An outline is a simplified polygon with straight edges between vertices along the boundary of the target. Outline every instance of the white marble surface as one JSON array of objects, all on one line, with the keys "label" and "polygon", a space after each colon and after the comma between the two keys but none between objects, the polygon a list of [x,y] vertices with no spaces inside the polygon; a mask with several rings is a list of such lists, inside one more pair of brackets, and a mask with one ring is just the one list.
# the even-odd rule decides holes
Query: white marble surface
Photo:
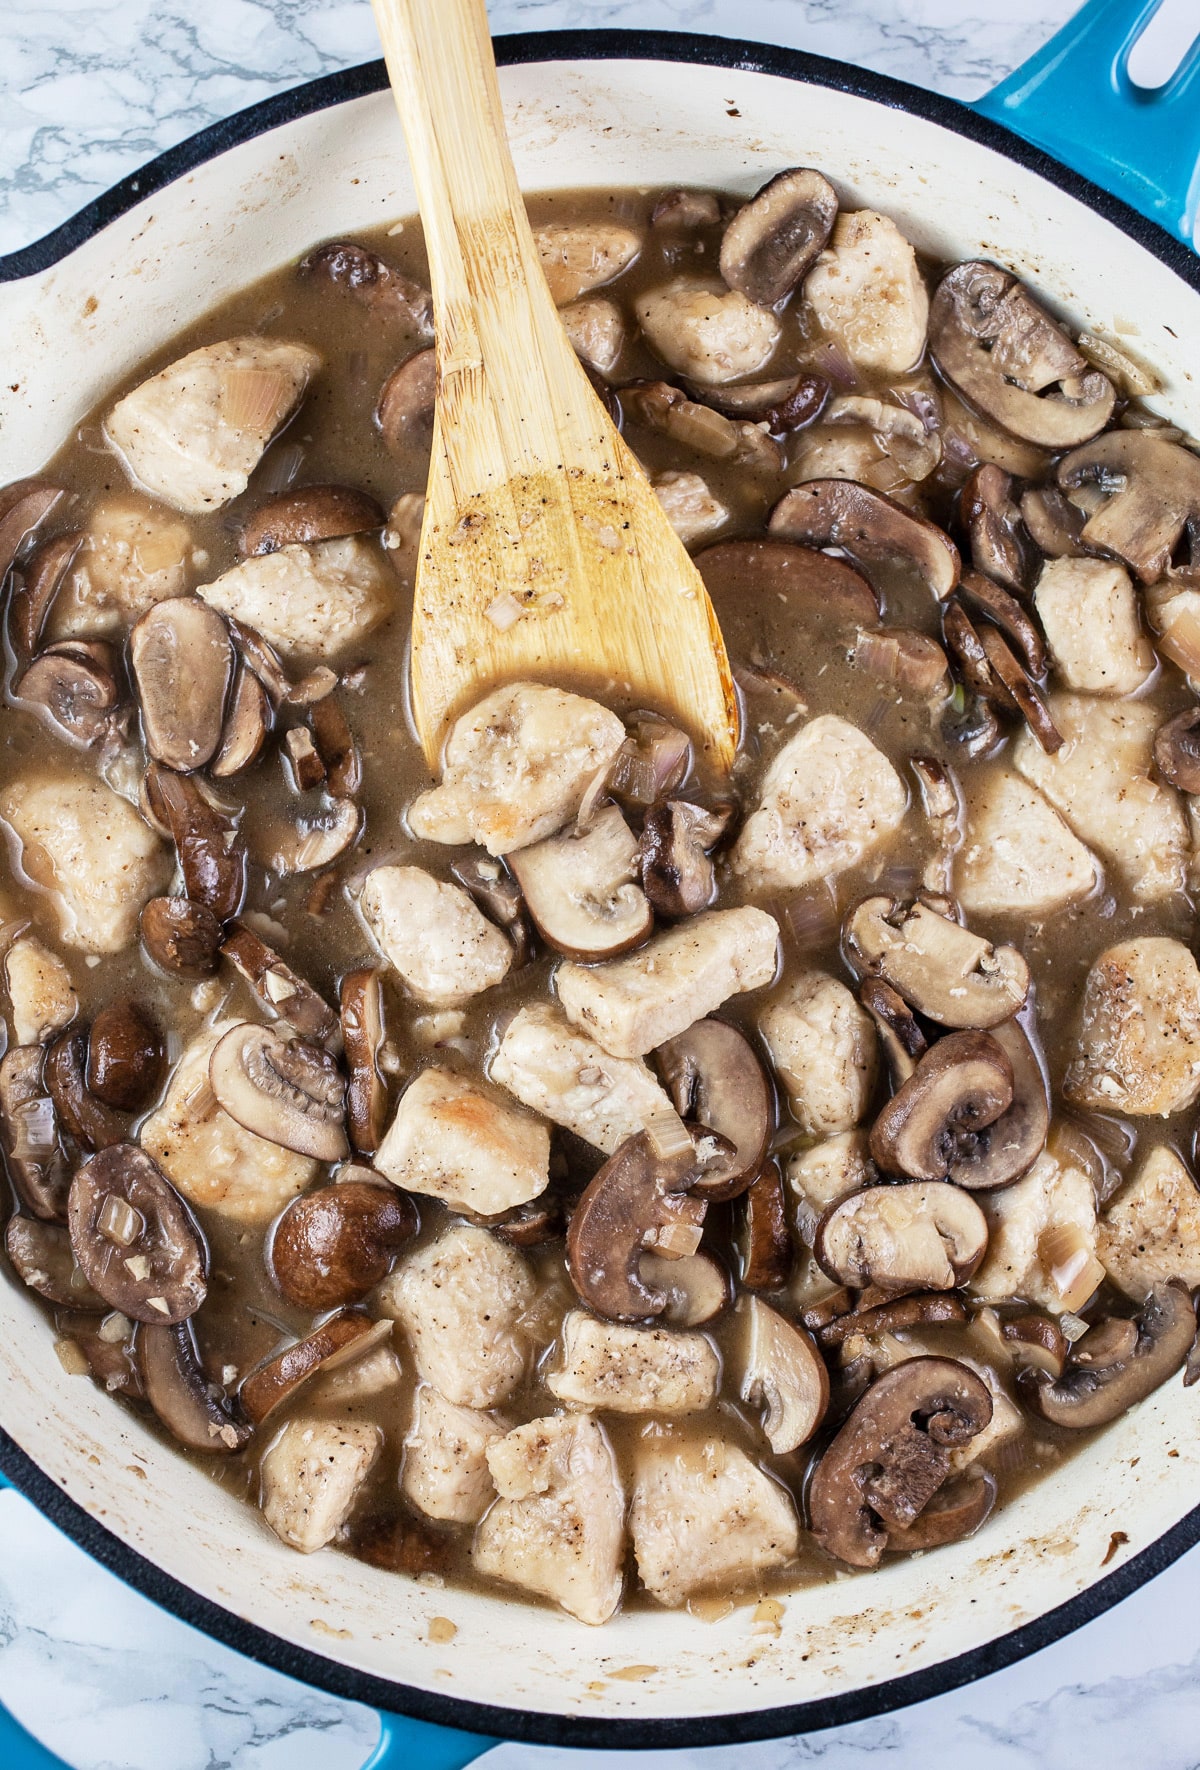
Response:
[{"label": "white marble surface", "polygon": [[[355,1770],[370,1754],[377,1728],[369,1711],[313,1692],[234,1655],[154,1608],[92,1563],[12,1493],[0,1495],[0,1700],[76,1770]],[[359,0],[78,0],[4,0],[0,21],[0,254],[41,236],[118,178],[201,126],[291,84],[376,55],[370,7]],[[970,1770],[1105,1770],[1116,1764],[1191,1770],[1200,1726],[1200,1550],[1114,1610],[1038,1656],[965,1689],[898,1714],[807,1738],[719,1750],[632,1756],[501,1747],[488,1760],[489,1770],[686,1770],[788,1770],[810,1763],[851,1770],[868,1761],[903,1770],[957,1762]],[[1006,0],[1000,8],[961,0],[497,0],[491,11],[496,31],[620,25],[709,31],[779,42],[842,57],[963,97],[974,97],[1024,58],[1072,12],[1076,0]],[[1166,0],[1155,49],[1147,48],[1140,74],[1150,85],[1174,63],[1197,16],[1197,0]]]}]

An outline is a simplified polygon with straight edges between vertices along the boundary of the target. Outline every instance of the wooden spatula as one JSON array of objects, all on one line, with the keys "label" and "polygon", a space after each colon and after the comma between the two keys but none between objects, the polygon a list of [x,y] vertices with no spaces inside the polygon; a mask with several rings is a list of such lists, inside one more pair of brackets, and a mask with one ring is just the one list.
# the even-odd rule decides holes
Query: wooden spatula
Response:
[{"label": "wooden spatula", "polygon": [[499,681],[518,679],[549,681],[661,711],[685,727],[716,767],[729,768],[738,738],[737,708],[724,644],[703,582],[668,522],[642,470],[612,425],[567,340],[543,275],[508,148],[484,0],[373,0],[392,87],[408,144],[428,251],[437,340],[438,390],[428,494],[420,547],[412,638],[412,705],[425,756],[435,766],[449,721]]}]

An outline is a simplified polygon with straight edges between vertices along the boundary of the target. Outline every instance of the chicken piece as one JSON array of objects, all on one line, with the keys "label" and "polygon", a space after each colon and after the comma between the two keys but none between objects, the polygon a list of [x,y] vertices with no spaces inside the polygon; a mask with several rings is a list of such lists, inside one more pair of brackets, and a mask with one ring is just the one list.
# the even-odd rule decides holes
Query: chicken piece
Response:
[{"label": "chicken piece", "polygon": [[199,514],[219,507],[241,494],[272,436],[296,408],[322,359],[308,346],[252,335],[200,347],[138,386],[115,405],[105,421],[105,435],[135,480],[176,510]]},{"label": "chicken piece", "polygon": [[483,915],[466,891],[415,866],[385,865],[370,870],[357,905],[377,946],[419,1002],[434,1006],[454,1006],[499,983],[512,967],[513,949],[501,931]]},{"label": "chicken piece", "polygon": [[1079,1268],[1096,1259],[1096,1202],[1090,1176],[1044,1152],[1025,1176],[1009,1186],[977,1196],[989,1222],[989,1244],[983,1262],[968,1283],[968,1291],[985,1302],[1003,1302],[1015,1297],[1059,1314],[1067,1307],[1063,1294],[1078,1277],[1075,1259],[1060,1274],[1062,1285],[1055,1282],[1053,1261],[1063,1229],[1075,1232]]},{"label": "chicken piece", "polygon": [[1175,1150],[1164,1144],[1152,1150],[1131,1182],[1115,1196],[1099,1224],[1097,1246],[1099,1257],[1113,1283],[1136,1302],[1142,1303],[1156,1284],[1177,1278],[1190,1288],[1200,1286],[1200,1188]]},{"label": "chicken piece", "polygon": [[578,300],[560,310],[560,317],[572,347],[584,363],[603,376],[611,375],[625,345],[625,322],[620,308],[612,301],[603,297]]},{"label": "chicken piece", "polygon": [[516,683],[495,690],[455,722],[445,746],[442,783],[420,795],[409,809],[409,825],[417,838],[453,844],[475,841],[499,857],[554,834],[577,815],[587,786],[613,759],[625,739],[625,728],[617,716],[591,699],[534,683]]},{"label": "chicken piece", "polygon": [[310,1408],[332,1406],[347,1419],[362,1415],[377,1420],[382,1404],[392,1411],[398,1403],[403,1375],[401,1364],[393,1345],[385,1342],[365,1354],[317,1375],[306,1384],[304,1394]]},{"label": "chicken piece", "polygon": [[33,884],[47,893],[64,943],[94,953],[116,953],[136,941],[138,917],[145,902],[165,888],[173,868],[170,852],[131,804],[103,783],[87,775],[60,773],[50,776],[32,774],[9,782],[0,792],[0,816],[11,826],[21,845],[21,866]]},{"label": "chicken piece", "polygon": [[199,588],[199,595],[219,612],[255,629],[286,656],[329,661],[373,631],[393,611],[397,586],[383,552],[370,540],[355,534],[308,544],[289,544],[272,553],[253,556]]},{"label": "chicken piece", "polygon": [[682,277],[637,296],[634,309],[649,349],[672,369],[703,385],[717,386],[753,375],[767,364],[780,338],[781,324],[774,311],[759,306],[717,281]]},{"label": "chicken piece", "polygon": [[634,261],[641,249],[642,237],[636,230],[618,221],[605,219],[571,224],[549,224],[534,230],[534,238],[541,264],[554,301],[559,306],[573,302],[591,290],[611,281]]},{"label": "chicken piece", "polygon": [[720,1378],[720,1362],[712,1343],[702,1333],[643,1327],[599,1319],[581,1308],[567,1314],[562,1325],[562,1357],[560,1367],[545,1378],[546,1388],[566,1406],[587,1409],[608,1409],[618,1413],[680,1415],[703,1410],[714,1401]]},{"label": "chicken piece", "polygon": [[758,1016],[758,1025],[776,1074],[786,1090],[791,1111],[803,1131],[820,1135],[851,1130],[859,1123],[869,1103],[877,1071],[877,1039],[872,1019],[842,982],[822,971],[807,971],[793,978],[768,1002]]},{"label": "chicken piece", "polygon": [[13,941],[4,956],[5,981],[11,1008],[12,1044],[24,1046],[42,1042],[71,1023],[78,1010],[78,1002],[68,969],[61,958],[32,935],[23,935]]},{"label": "chicken piece", "polygon": [[532,1114],[514,1105],[481,1083],[437,1066],[421,1071],[401,1096],[394,1118],[376,1154],[374,1164],[390,1181],[407,1190],[440,1199],[452,1209],[485,1216],[498,1214],[537,1197],[548,1185],[550,1140],[547,1126]]},{"label": "chicken piece", "polygon": [[1095,888],[1100,870],[1093,855],[1036,787],[1007,768],[991,767],[967,795],[967,821],[964,842],[955,859],[955,891],[965,913],[1015,915],[1031,919],[1046,916],[1086,896]]},{"label": "chicken piece", "polygon": [[714,1011],[731,996],[772,983],[777,969],[778,927],[771,915],[748,906],[724,911],[707,911],[659,934],[633,954],[597,965],[563,964],[557,969],[556,988],[563,1009],[571,1023],[592,1034],[607,1053],[624,1058],[640,1057]]},{"label": "chicken piece", "polygon": [[535,1302],[536,1288],[531,1271],[521,1254],[480,1226],[456,1224],[405,1258],[374,1294],[377,1313],[399,1320],[410,1341],[419,1375],[449,1400],[465,1407],[488,1408],[504,1400],[523,1380],[531,1347],[521,1319]]},{"label": "chicken piece", "polygon": [[907,810],[908,796],[903,782],[882,752],[852,724],[834,714],[814,718],[786,742],[767,767],[757,808],[748,816],[733,852],[734,872],[747,877],[755,890],[789,890],[826,880],[857,865],[898,829]]},{"label": "chicken piece", "polygon": [[1153,740],[1161,716],[1146,702],[1116,702],[1070,694],[1055,694],[1049,700],[1050,715],[1065,741],[1056,756],[1047,755],[1029,730],[1022,730],[1012,755],[1016,769],[1043,792],[1081,840],[1100,853],[1128,883],[1139,900],[1158,900],[1183,887],[1188,851],[1188,831],[1180,798],[1174,789],[1151,777]]},{"label": "chicken piece", "polygon": [[[849,1193],[871,1183],[875,1175],[869,1156],[867,1132],[849,1131],[835,1134],[806,1149],[792,1154],[788,1159],[786,1169],[787,1182],[798,1202],[811,1216],[811,1224],[829,1206]],[[811,1243],[811,1236],[805,1235],[804,1239]]]},{"label": "chicken piece", "polygon": [[794,1504],[788,1492],[756,1466],[742,1451],[722,1439],[698,1440],[675,1434],[643,1438],[636,1448],[634,1485],[629,1520],[640,1580],[661,1604],[678,1607],[694,1594],[718,1588],[722,1593],[753,1586],[762,1576],[789,1564],[798,1553],[799,1533]]},{"label": "chicken piece", "polygon": [[672,1108],[665,1092],[641,1059],[616,1059],[574,1027],[550,1004],[535,1003],[521,1009],[508,1024],[490,1064],[490,1075],[528,1107],[609,1155],[650,1120],[669,1116]]},{"label": "chicken piece", "polygon": [[417,1388],[412,1421],[405,1442],[400,1488],[410,1502],[431,1519],[454,1523],[476,1525],[495,1497],[495,1487],[487,1461],[487,1448],[511,1429],[510,1423],[487,1411],[456,1406],[426,1383]]},{"label": "chicken piece", "polygon": [[[956,1352],[956,1358],[977,1374],[987,1386],[992,1400],[992,1416],[987,1426],[966,1443],[954,1448],[950,1454],[950,1474],[958,1474],[976,1462],[990,1467],[999,1452],[1002,1462],[1004,1447],[1024,1434],[1026,1425],[1023,1413],[996,1372],[989,1366]],[[935,1356],[942,1350],[937,1344],[928,1345],[920,1350]]]},{"label": "chicken piece", "polygon": [[913,248],[890,218],[869,210],[838,214],[828,248],[819,256],[803,285],[803,294],[825,330],[844,350],[855,366],[885,374],[900,374],[915,366],[924,352],[929,310],[928,295]]},{"label": "chicken piece", "polygon": [[652,478],[652,487],[676,534],[686,548],[712,539],[731,519],[731,510],[717,498],[701,475],[690,471],[668,470]]},{"label": "chicken piece", "polygon": [[1104,697],[1132,694],[1147,678],[1156,664],[1153,649],[1141,630],[1136,595],[1128,572],[1120,563],[1097,559],[1064,557],[1045,562],[1033,596],[1049,646],[1053,667],[1067,688]]},{"label": "chicken piece", "polygon": [[486,1457],[500,1497],[478,1526],[472,1557],[476,1571],[552,1599],[577,1620],[594,1625],[605,1623],[617,1609],[622,1593],[625,1498],[613,1452],[600,1425],[587,1414],[539,1418],[519,1427],[489,1446]]},{"label": "chicken piece", "polygon": [[291,1418],[266,1450],[260,1465],[261,1505],[265,1520],[284,1543],[308,1555],[326,1546],[341,1530],[382,1448],[382,1432],[371,1423],[300,1417]]},{"label": "chicken piece", "polygon": [[97,637],[130,628],[157,601],[186,594],[191,580],[194,544],[189,528],[177,515],[136,495],[121,493],[102,497],[91,511],[76,558],[55,596],[47,620],[48,637],[55,640],[79,636]]},{"label": "chicken piece", "polygon": [[171,1076],[162,1103],[142,1125],[139,1141],[190,1203],[241,1223],[264,1225],[314,1180],[318,1164],[311,1158],[292,1152],[242,1127],[218,1105],[209,1081],[209,1061],[213,1047],[239,1021],[229,1018],[199,1030],[187,1044]]},{"label": "chicken piece", "polygon": [[1179,941],[1165,937],[1145,937],[1121,943],[1104,951],[1091,967],[1084,989],[1078,1052],[1065,1071],[1063,1094],[1075,1106],[1138,1116],[1166,1115],[1189,1108],[1200,1095],[1200,971],[1191,952]]}]

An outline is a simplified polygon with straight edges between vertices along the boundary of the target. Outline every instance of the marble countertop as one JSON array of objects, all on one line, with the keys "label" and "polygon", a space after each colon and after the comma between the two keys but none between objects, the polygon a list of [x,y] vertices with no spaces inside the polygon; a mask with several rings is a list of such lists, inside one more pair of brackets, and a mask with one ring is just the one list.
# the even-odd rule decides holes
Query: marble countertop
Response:
[{"label": "marble countertop", "polygon": [[[74,1770],[357,1770],[374,1747],[378,1725],[370,1711],[316,1692],[250,1663],[159,1611],[84,1556],[15,1493],[0,1493],[0,1700]],[[5,126],[0,135],[0,254],[37,239],[123,175],[201,127],[278,90],[378,54],[370,9],[362,0],[95,0],[5,0],[0,37]],[[794,1770],[809,1763],[850,1770],[868,1761],[903,1770],[956,1761],[974,1770],[1086,1770],[1118,1763],[1184,1770],[1195,1764],[1200,1718],[1200,1549],[1116,1608],[1043,1653],[966,1688],[894,1715],[804,1738],[726,1749],[631,1755],[500,1747],[485,1760],[489,1770],[613,1770]],[[1076,0],[1009,0],[998,9],[964,0],[496,0],[491,13],[496,32],[595,26],[685,29],[777,42],[842,57],[967,99],[976,96],[1018,64],[1075,10]],[[1159,28],[1158,61],[1167,68],[1194,24],[1196,0],[1167,0]]]}]

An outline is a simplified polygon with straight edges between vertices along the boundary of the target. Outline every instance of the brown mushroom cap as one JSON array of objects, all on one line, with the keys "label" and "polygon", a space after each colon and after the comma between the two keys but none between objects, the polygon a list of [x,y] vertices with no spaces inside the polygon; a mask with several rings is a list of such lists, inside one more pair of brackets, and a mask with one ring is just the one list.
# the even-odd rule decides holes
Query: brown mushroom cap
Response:
[{"label": "brown mushroom cap", "polygon": [[432,298],[429,291],[384,261],[379,255],[356,243],[336,241],[327,243],[308,254],[299,267],[301,273],[349,295],[368,309],[378,320],[399,322],[414,328],[421,337],[433,336]]},{"label": "brown mushroom cap", "polygon": [[56,1325],[62,1337],[79,1348],[93,1377],[108,1394],[120,1393],[131,1399],[144,1399],[141,1378],[132,1354],[133,1327],[116,1339],[109,1337],[117,1325],[108,1309],[102,1313],[83,1313],[73,1309],[56,1314]]},{"label": "brown mushroom cap", "polygon": [[246,853],[235,822],[215,809],[193,777],[180,774],[156,762],[149,763],[144,781],[150,808],[155,817],[169,829],[176,848],[187,897],[194,903],[203,904],[221,921],[236,915],[241,908],[246,886]]},{"label": "brown mushroom cap", "polygon": [[741,1198],[739,1222],[734,1233],[741,1285],[748,1291],[769,1292],[782,1288],[790,1276],[794,1259],[794,1247],[788,1222],[783,1178],[778,1163],[770,1159]]},{"label": "brown mushroom cap", "polygon": [[166,1050],[161,1030],[146,1010],[135,1000],[124,998],[111,1003],[97,1014],[87,1036],[86,1084],[93,1095],[109,1107],[132,1113],[148,1105],[158,1088],[165,1068]]},{"label": "brown mushroom cap", "polygon": [[219,613],[198,597],[184,596],[157,601],[136,623],[129,636],[129,659],[140,706],[147,751],[152,758],[172,769],[185,772],[206,766],[220,745],[226,699],[234,668],[234,652],[227,625]]},{"label": "brown mushroom cap", "polygon": [[42,1221],[65,1222],[70,1175],[59,1139],[58,1115],[44,1076],[44,1050],[40,1045],[10,1047],[0,1062],[0,1131],[8,1173],[22,1204]]},{"label": "brown mushroom cap", "polygon": [[88,1036],[86,1030],[67,1032],[49,1048],[46,1055],[44,1075],[60,1123],[83,1149],[92,1151],[123,1143],[128,1134],[126,1121],[107,1104],[92,1093],[87,1080],[88,1056]]},{"label": "brown mushroom cap", "polygon": [[118,689],[111,670],[70,645],[52,646],[37,656],[14,684],[14,697],[36,707],[56,730],[72,742],[88,748],[102,740],[113,728],[113,713],[118,703]]},{"label": "brown mushroom cap", "polygon": [[392,1336],[394,1325],[390,1319],[375,1321],[364,1313],[348,1310],[328,1318],[306,1336],[264,1361],[245,1377],[239,1392],[242,1409],[255,1427],[318,1372],[327,1373],[360,1356]]},{"label": "brown mushroom cap", "polygon": [[899,993],[879,977],[869,976],[862,981],[859,992],[860,1000],[875,1022],[888,1064],[894,1086],[898,1088],[912,1076],[928,1048],[927,1040],[910,1007]]},{"label": "brown mushroom cap", "polygon": [[1048,661],[1043,637],[1033,620],[1016,598],[1000,585],[976,572],[964,572],[958,591],[960,598],[977,613],[982,614],[995,623],[1012,643],[1025,670],[1034,677],[1041,677],[1046,671]]},{"label": "brown mushroom cap", "polygon": [[270,1244],[269,1265],[280,1292],[297,1307],[316,1312],[360,1302],[389,1272],[396,1256],[416,1233],[420,1223],[415,1205],[408,1195],[388,1183],[347,1180],[308,1193],[292,1202],[277,1221]]},{"label": "brown mushroom cap", "polygon": [[852,481],[817,478],[791,488],[776,505],[769,518],[768,533],[780,539],[803,543],[813,548],[841,547],[864,571],[904,564],[919,575],[940,602],[950,595],[959,581],[960,563],[957,547],[941,529],[875,490]]},{"label": "brown mushroom cap", "polygon": [[688,383],[691,396],[728,417],[766,426],[771,435],[781,435],[804,427],[819,415],[829,396],[829,384],[823,377],[799,371],[794,375],[764,382],[710,385]]},{"label": "brown mushroom cap", "polygon": [[505,932],[513,946],[514,954],[513,968],[518,969],[530,960],[533,936],[520,887],[501,859],[485,855],[473,855],[453,862],[450,869],[453,876],[467,891],[486,916]]},{"label": "brown mushroom cap", "polygon": [[708,852],[720,839],[730,819],[689,801],[669,800],[651,806],[646,815],[640,842],[639,867],[643,891],[655,914],[667,920],[676,920],[699,913],[711,905],[716,895],[715,871]]},{"label": "brown mushroom cap", "polygon": [[1019,1368],[1045,1372],[1054,1380],[1060,1379],[1070,1351],[1070,1345],[1057,1321],[1046,1315],[1031,1313],[1001,1322],[1001,1337]]},{"label": "brown mushroom cap", "polygon": [[1019,593],[1024,589],[1031,570],[1031,554],[1021,512],[1012,495],[1012,477],[993,462],[984,462],[974,469],[963,486],[960,501],[961,519],[970,539],[972,558],[976,571],[1009,591]]},{"label": "brown mushroom cap", "polygon": [[340,995],[341,1027],[349,1079],[346,1096],[348,1134],[353,1149],[369,1155],[378,1148],[385,1132],[388,1100],[387,1087],[377,1065],[378,1053],[383,1040],[382,972],[370,967],[349,972],[342,981]]},{"label": "brown mushroom cap", "polygon": [[578,1295],[599,1314],[615,1320],[632,1320],[664,1313],[667,1295],[646,1285],[639,1268],[643,1250],[695,1252],[708,1204],[703,1198],[689,1196],[689,1190],[701,1176],[697,1149],[689,1148],[671,1156],[658,1157],[646,1131],[626,1139],[589,1182],[572,1213],[567,1236],[568,1269]]},{"label": "brown mushroom cap", "polygon": [[92,1288],[76,1263],[67,1230],[63,1225],[14,1214],[9,1220],[5,1234],[5,1249],[12,1266],[25,1285],[53,1304],[74,1309],[104,1310],[104,1301]]},{"label": "brown mushroom cap", "polygon": [[838,212],[838,196],[822,173],[806,167],[784,170],[762,186],[754,198],[742,206],[728,224],[722,239],[719,265],[724,282],[760,306],[774,307],[792,292],[825,247]]},{"label": "brown mushroom cap", "polygon": [[1072,504],[1063,492],[1054,487],[1034,486],[1023,492],[1020,502],[1021,516],[1034,543],[1041,553],[1051,558],[1083,556],[1092,550],[1082,545],[1081,536],[1086,514]]},{"label": "brown mushroom cap", "polygon": [[727,417],[712,405],[690,400],[681,389],[668,382],[644,380],[625,384],[620,390],[620,406],[627,418],[699,454],[749,469],[778,473],[784,461],[778,444],[755,424]]},{"label": "brown mushroom cap", "polygon": [[851,661],[878,679],[926,698],[941,692],[949,693],[949,668],[943,647],[933,637],[913,629],[877,627],[858,631]]},{"label": "brown mushroom cap", "polygon": [[218,749],[210,764],[210,772],[215,779],[225,779],[244,772],[258,759],[272,727],[273,712],[266,690],[251,670],[238,665]]},{"label": "brown mushroom cap", "polygon": [[940,1181],[908,1181],[864,1187],[832,1203],[822,1215],[814,1237],[814,1253],[821,1267],[836,1281],[860,1289],[871,1284],[888,1293],[912,1290],[950,1290],[965,1282],[981,1263],[988,1244],[988,1224],[976,1200],[951,1183]]},{"label": "brown mushroom cap", "polygon": [[1116,394],[1111,381],[1090,366],[1065,333],[1013,275],[985,262],[960,262],[943,276],[930,306],[929,347],[938,368],[971,405],[1018,438],[1052,450],[1071,449],[1102,431],[1112,415]]},{"label": "brown mushroom cap", "polygon": [[149,958],[171,975],[198,980],[211,976],[216,969],[221,940],[221,925],[210,909],[185,897],[157,897],[144,904],[139,921],[140,938]]},{"label": "brown mushroom cap", "polygon": [[677,1258],[646,1252],[641,1256],[640,1273],[644,1282],[654,1290],[665,1292],[667,1301],[661,1318],[675,1327],[692,1328],[706,1324],[725,1312],[733,1301],[733,1286],[729,1272],[714,1256],[703,1250]]},{"label": "brown mushroom cap", "polygon": [[68,1225],[76,1263],[104,1301],[133,1320],[168,1326],[192,1316],[207,1294],[207,1253],[203,1236],[183,1199],[154,1161],[136,1145],[123,1143],[106,1147],[83,1163],[72,1178],[68,1204]]},{"label": "brown mushroom cap", "polygon": [[402,457],[410,451],[428,447],[432,433],[437,386],[436,352],[431,348],[417,352],[392,372],[383,385],[376,408],[376,420],[386,448],[394,456]]},{"label": "brown mushroom cap", "polygon": [[724,1022],[705,1018],[659,1047],[654,1054],[664,1084],[681,1119],[718,1133],[734,1147],[726,1172],[719,1167],[692,1187],[695,1194],[713,1202],[730,1199],[744,1192],[760,1171],[775,1123],[774,1102],[765,1071],[749,1042],[741,1032]]},{"label": "brown mushroom cap", "polygon": [[171,1326],[140,1323],[135,1336],[134,1352],[144,1394],[157,1416],[178,1441],[190,1449],[211,1454],[231,1454],[243,1448],[252,1434],[245,1422],[235,1419],[225,1404],[216,1398],[201,1364],[191,1320]]},{"label": "brown mushroom cap", "polygon": [[810,1525],[815,1540],[829,1553],[855,1567],[877,1566],[893,1529],[910,1529],[948,1478],[951,1450],[969,1442],[991,1422],[992,1398],[986,1384],[971,1369],[955,1361],[938,1357],[917,1357],[898,1364],[878,1378],[856,1405],[815,1468],[809,1490]]},{"label": "brown mushroom cap", "polygon": [[[15,656],[19,663],[27,662],[36,650],[49,610],[81,543],[82,535],[78,530],[49,539],[38,547],[14,578],[9,599],[8,632]],[[7,569],[3,540],[0,538],[0,580]],[[0,517],[0,537],[3,535],[4,523]],[[0,510],[3,506],[3,494],[0,494]]]},{"label": "brown mushroom cap", "polygon": [[1156,1389],[1184,1364],[1196,1336],[1196,1312],[1188,1289],[1175,1279],[1154,1286],[1132,1326],[1137,1330],[1124,1356],[1115,1355],[1120,1346],[1102,1345],[1098,1356],[1080,1357],[1080,1348],[1101,1329],[1092,1328],[1072,1351],[1058,1381],[1042,1372],[1025,1377],[1027,1399],[1040,1415],[1058,1426],[1085,1429],[1108,1423]]},{"label": "brown mushroom cap", "polygon": [[320,994],[291,968],[245,921],[236,920],[220,946],[221,953],[249,985],[260,1002],[304,1038],[331,1047],[336,1043],[339,1032],[338,1016]]},{"label": "brown mushroom cap", "polygon": [[997,1484],[994,1476],[986,1470],[975,1470],[954,1481],[949,1481],[936,1492],[913,1524],[905,1528],[894,1527],[889,1530],[887,1547],[890,1552],[908,1552],[923,1551],[963,1540],[976,1532],[993,1510],[997,1495]]},{"label": "brown mushroom cap", "polygon": [[320,870],[329,865],[351,846],[359,834],[362,823],[361,811],[351,799],[334,799],[327,807],[299,816],[295,825],[280,838],[271,861],[274,870],[285,876]]},{"label": "brown mushroom cap", "polygon": [[1063,746],[1064,738],[1055,725],[1048,708],[1039,691],[1030,680],[1005,640],[995,627],[984,625],[979,634],[988,664],[994,676],[1004,687],[1045,753],[1053,756]]},{"label": "brown mushroom cap", "polygon": [[751,599],[785,599],[801,619],[827,620],[842,625],[873,625],[879,618],[881,602],[866,578],[846,561],[786,539],[723,541],[696,554],[694,562],[718,607],[744,605]]},{"label": "brown mushroom cap", "polygon": [[[826,1347],[838,1346],[853,1335],[875,1336],[880,1334],[901,1332],[924,1326],[963,1325],[967,1320],[967,1308],[957,1295],[942,1293],[912,1293],[864,1308],[860,1302],[822,1320],[815,1311],[804,1311],[805,1325],[813,1329],[819,1342]],[[849,1299],[850,1292],[846,1291],[839,1294]]]},{"label": "brown mushroom cap", "polygon": [[1200,706],[1193,706],[1174,716],[1158,729],[1154,742],[1154,760],[1161,775],[1173,786],[1189,794],[1200,793]]},{"label": "brown mushroom cap", "polygon": [[43,480],[26,479],[13,482],[0,489],[0,581],[1,583],[26,540],[45,519],[65,494],[62,488]]},{"label": "brown mushroom cap", "polygon": [[1069,495],[1097,487],[1108,496],[1088,516],[1079,535],[1083,544],[1122,559],[1146,585],[1154,582],[1164,573],[1186,525],[1200,516],[1200,456],[1147,430],[1117,429],[1100,436],[1071,453],[1058,466],[1058,485]]},{"label": "brown mushroom cap", "polygon": [[904,911],[890,897],[876,896],[864,900],[847,916],[842,934],[852,961],[863,974],[883,977],[918,1012],[946,1027],[989,1029],[1014,1016],[1024,1004],[1030,987],[1030,973],[1024,958],[1011,946],[996,947],[919,901]]},{"label": "brown mushroom cap", "polygon": [[361,490],[345,486],[324,484],[292,488],[265,501],[247,519],[238,542],[242,558],[271,553],[291,544],[309,544],[382,528],[385,515],[375,499]]},{"label": "brown mushroom cap", "polygon": [[317,749],[325,769],[330,793],[336,798],[351,798],[360,790],[362,783],[362,765],[360,752],[344,713],[337,700],[330,694],[317,701],[311,709],[310,720]]},{"label": "brown mushroom cap", "polygon": [[583,831],[569,828],[506,857],[519,886],[533,923],[546,943],[570,958],[588,960],[613,957],[643,942],[653,929],[653,913],[636,878],[639,844],[618,806],[610,804],[600,808]]},{"label": "brown mushroom cap", "polygon": [[209,1080],[219,1105],[246,1129],[283,1147],[328,1163],[344,1159],[349,1152],[345,1126],[345,1084],[332,1057],[323,1048],[298,1038],[288,1039],[272,1028],[242,1022],[225,1033],[214,1047],[209,1060]]},{"label": "brown mushroom cap", "polygon": [[736,1313],[742,1324],[740,1399],[763,1408],[762,1430],[772,1451],[779,1456],[793,1451],[813,1437],[827,1411],[830,1392],[829,1378],[825,1363],[808,1332],[756,1296],[739,1298]]}]

